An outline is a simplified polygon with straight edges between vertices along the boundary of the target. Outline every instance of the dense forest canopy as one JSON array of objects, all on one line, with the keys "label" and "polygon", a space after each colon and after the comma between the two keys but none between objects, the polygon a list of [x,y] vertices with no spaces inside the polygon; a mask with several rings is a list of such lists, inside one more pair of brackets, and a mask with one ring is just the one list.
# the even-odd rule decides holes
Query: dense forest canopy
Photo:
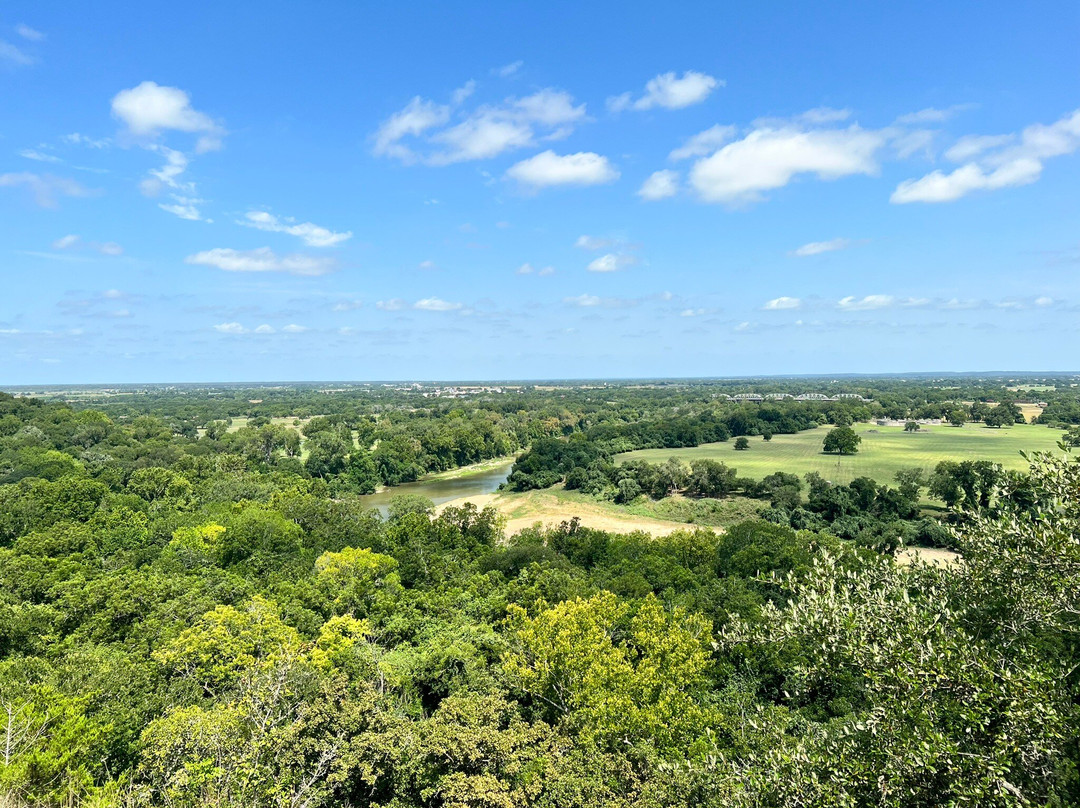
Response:
[{"label": "dense forest canopy", "polygon": [[[998,406],[1044,403],[1039,420],[1068,431],[1080,418],[1075,382],[979,379],[915,380],[866,379],[527,386],[443,396],[434,388],[231,388],[80,395],[72,402],[0,396],[0,804],[60,806],[506,806],[1080,805],[1077,630],[1080,608],[1080,467],[1067,449],[1031,456],[1029,471],[1014,474],[978,458],[945,459],[929,476],[912,469],[885,483],[862,477],[844,485],[783,470],[754,481],[715,461],[614,463],[619,452],[788,433],[877,419],[946,419],[958,407],[989,431]],[[593,530],[574,520],[507,533],[498,510],[454,504],[437,511],[420,496],[401,496],[384,516],[364,505],[363,493],[435,472],[517,454],[511,489],[559,487],[625,503],[651,498],[760,500],[760,517],[716,530],[689,525],[666,536]],[[909,544],[954,548],[959,560],[944,566],[898,563],[895,552]],[[732,400],[739,393],[807,393],[861,398]]]}]

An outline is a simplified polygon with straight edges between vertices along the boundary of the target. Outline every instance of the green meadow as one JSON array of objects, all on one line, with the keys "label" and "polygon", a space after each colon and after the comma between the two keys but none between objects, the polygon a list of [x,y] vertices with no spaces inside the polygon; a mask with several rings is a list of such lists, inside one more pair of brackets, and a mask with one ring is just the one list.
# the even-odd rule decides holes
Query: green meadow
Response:
[{"label": "green meadow", "polygon": [[706,444],[694,448],[641,450],[618,455],[616,463],[638,458],[658,463],[674,456],[689,462],[698,459],[719,460],[736,469],[740,476],[759,479],[778,470],[803,475],[814,470],[835,483],[847,483],[856,477],[865,476],[880,482],[892,482],[896,470],[920,466],[930,471],[941,460],[985,459],[998,463],[1008,469],[1027,469],[1020,451],[1055,450],[1062,432],[1040,425],[1020,425],[998,429],[971,423],[959,428],[944,425],[924,427],[918,432],[905,432],[902,427],[881,427],[870,424],[857,424],[853,427],[862,439],[858,454],[845,456],[822,453],[822,442],[830,427],[823,427],[794,434],[775,435],[768,443],[760,437],[751,437],[749,450],[734,451],[734,441]]}]

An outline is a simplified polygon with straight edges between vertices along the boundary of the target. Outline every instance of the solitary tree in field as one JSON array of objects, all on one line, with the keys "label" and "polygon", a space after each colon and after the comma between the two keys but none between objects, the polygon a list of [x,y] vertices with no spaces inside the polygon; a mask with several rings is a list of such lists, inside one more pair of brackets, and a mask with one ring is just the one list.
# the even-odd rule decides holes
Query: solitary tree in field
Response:
[{"label": "solitary tree in field", "polygon": [[950,424],[956,427],[961,427],[968,419],[967,413],[962,409],[958,408],[951,411],[948,415],[948,420]]},{"label": "solitary tree in field", "polygon": [[748,439],[744,436],[741,436],[736,439],[734,446],[734,450],[745,450],[749,449],[750,444]]},{"label": "solitary tree in field", "polygon": [[904,428],[905,432],[914,432],[920,430],[920,425],[915,421],[907,421]]},{"label": "solitary tree in field", "polygon": [[844,455],[857,453],[861,438],[850,427],[843,426],[832,429],[826,436],[823,443],[823,450],[827,453],[838,453]]},{"label": "solitary tree in field", "polygon": [[1001,405],[992,409],[985,415],[983,420],[986,426],[999,428],[1003,426],[1011,426],[1016,422],[1011,412]]}]

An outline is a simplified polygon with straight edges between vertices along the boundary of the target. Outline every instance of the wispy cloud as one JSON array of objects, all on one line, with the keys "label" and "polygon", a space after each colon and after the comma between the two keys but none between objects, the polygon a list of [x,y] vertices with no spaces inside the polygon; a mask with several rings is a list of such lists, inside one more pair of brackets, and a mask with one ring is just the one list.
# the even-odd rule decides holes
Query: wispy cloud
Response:
[{"label": "wispy cloud", "polygon": [[1076,110],[1050,125],[1034,124],[1025,128],[1019,135],[971,136],[960,139],[947,153],[951,160],[971,160],[950,173],[936,170],[917,179],[905,180],[897,186],[891,197],[894,204],[953,202],[973,192],[995,190],[1034,183],[1039,179],[1047,159],[1071,153],[1080,148],[1080,110]]},{"label": "wispy cloud", "polygon": [[35,63],[35,59],[14,45],[4,40],[0,40],[0,62],[6,62],[10,64],[21,66],[27,66]]},{"label": "wispy cloud", "polygon": [[16,33],[21,37],[30,41],[41,41],[46,37],[43,33],[25,24],[21,23],[15,26]]},{"label": "wispy cloud", "polygon": [[418,310],[440,312],[456,311],[464,308],[462,303],[446,301],[436,297],[429,297],[417,301],[413,304],[413,308]]},{"label": "wispy cloud", "polygon": [[502,78],[508,78],[516,74],[523,67],[524,63],[521,59],[516,61],[491,70],[492,75]]},{"label": "wispy cloud", "polygon": [[326,274],[335,270],[336,264],[333,258],[319,257],[298,253],[279,255],[274,253],[268,246],[245,251],[228,248],[216,248],[190,255],[185,258],[185,263],[211,267],[230,272],[278,272],[301,276],[317,276]]},{"label": "wispy cloud", "polygon": [[95,193],[74,180],[47,174],[37,174],[29,172],[12,173],[0,174],[0,187],[23,187],[29,190],[35,201],[40,207],[49,208],[57,207],[59,197],[63,196],[74,197],[89,197]]},{"label": "wispy cloud", "polygon": [[64,161],[55,155],[50,154],[34,149],[23,149],[18,151],[18,155],[24,158],[40,162],[60,163]]},{"label": "wispy cloud", "polygon": [[795,257],[806,257],[846,249],[852,245],[852,240],[845,238],[837,238],[826,241],[816,242],[812,242],[805,244],[794,250],[789,254]]},{"label": "wispy cloud", "polygon": [[318,247],[327,247],[334,246],[350,239],[353,235],[351,231],[335,232],[310,222],[297,223],[295,219],[288,217],[280,218],[266,211],[250,211],[237,223],[263,231],[284,233],[300,238],[307,246]]},{"label": "wispy cloud", "polygon": [[406,164],[417,163],[439,166],[462,162],[489,159],[505,152],[532,146],[540,141],[565,137],[586,115],[585,104],[576,104],[571,94],[552,88],[544,88],[528,96],[508,98],[497,104],[484,104],[467,111],[459,109],[476,85],[469,83],[469,93],[455,92],[450,104],[441,104],[418,96],[383,122],[373,136],[375,155],[397,159]]}]

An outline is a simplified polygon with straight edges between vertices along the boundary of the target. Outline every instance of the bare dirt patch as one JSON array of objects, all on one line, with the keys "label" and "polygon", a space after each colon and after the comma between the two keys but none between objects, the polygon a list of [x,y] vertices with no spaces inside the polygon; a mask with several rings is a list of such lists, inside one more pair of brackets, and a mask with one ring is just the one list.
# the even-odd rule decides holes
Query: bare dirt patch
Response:
[{"label": "bare dirt patch", "polygon": [[906,567],[919,561],[936,566],[950,567],[960,563],[961,556],[953,551],[938,548],[908,547],[897,552],[895,557],[898,564]]},{"label": "bare dirt patch", "polygon": [[[542,490],[523,493],[500,493],[470,496],[456,499],[438,506],[437,512],[449,506],[460,506],[469,501],[481,509],[490,505],[496,508],[506,519],[506,533],[510,536],[539,522],[546,528],[554,527],[575,517],[579,519],[582,526],[615,533],[627,533],[635,531],[644,531],[654,535],[665,536],[677,530],[692,530],[699,526],[638,516],[630,514],[624,515],[615,510],[619,506],[570,501]],[[709,528],[719,532],[719,528]]]}]

